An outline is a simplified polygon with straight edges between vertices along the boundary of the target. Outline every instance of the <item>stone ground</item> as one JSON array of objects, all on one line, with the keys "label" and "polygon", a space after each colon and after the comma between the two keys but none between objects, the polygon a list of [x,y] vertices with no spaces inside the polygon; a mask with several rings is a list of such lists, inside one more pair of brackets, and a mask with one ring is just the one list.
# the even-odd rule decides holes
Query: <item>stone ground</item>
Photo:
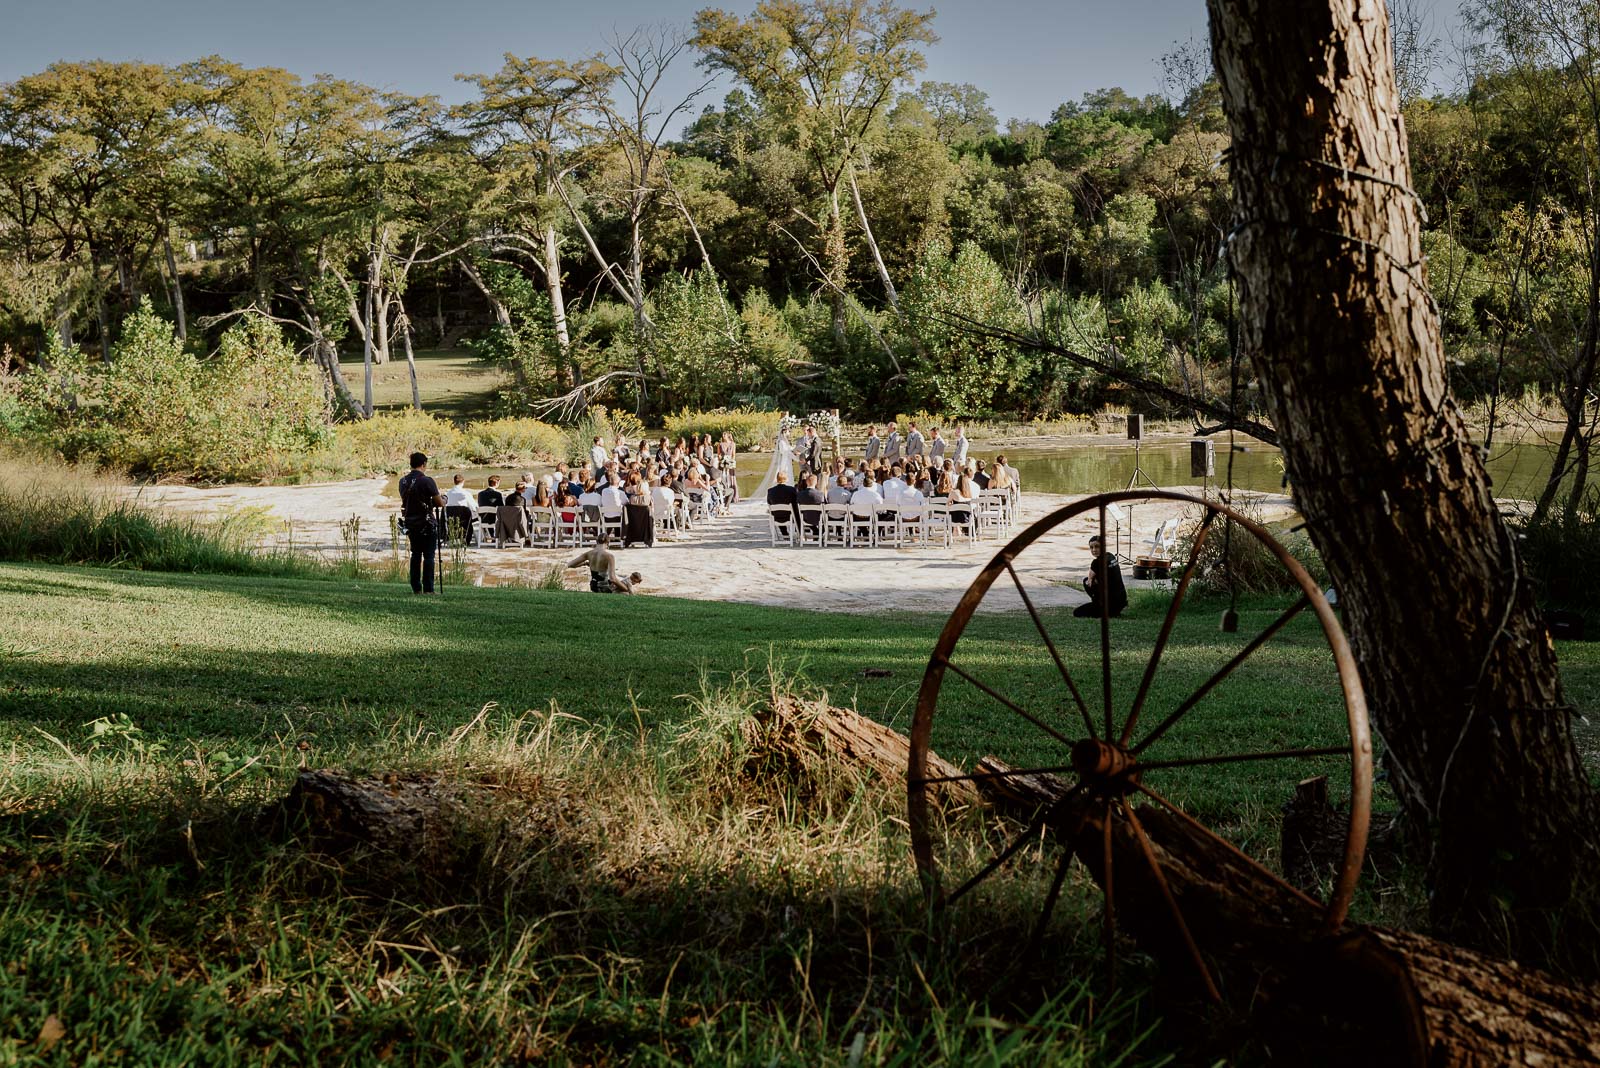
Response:
[{"label": "stone ground", "polygon": [[[998,539],[910,548],[801,548],[771,545],[764,508],[755,502],[740,502],[732,516],[703,523],[674,540],[617,552],[619,571],[643,573],[642,593],[847,612],[916,611],[947,613],[1004,542]],[[210,515],[240,510],[260,511],[271,543],[334,557],[347,550],[341,525],[358,516],[360,552],[375,563],[391,558],[390,520],[398,514],[398,499],[384,492],[388,480],[373,478],[293,487],[156,485],[137,491],[144,500],[172,509]],[[1013,563],[1036,605],[1071,606],[1087,600],[1080,583],[1089,563],[1087,540],[1098,527],[1098,513],[1092,509],[1049,531],[1016,557]],[[554,565],[571,560],[577,549],[468,549],[464,555],[471,580],[478,585],[533,584]],[[1130,516],[1136,552],[1162,522],[1194,507],[1158,500],[1135,505]],[[1079,497],[1024,492],[1015,532]],[[982,604],[985,610],[1020,611],[1023,605],[1012,583],[997,582]],[[1264,517],[1275,520],[1294,511],[1288,496],[1258,494]],[[575,589],[587,581],[580,568],[566,573],[567,584]]]}]

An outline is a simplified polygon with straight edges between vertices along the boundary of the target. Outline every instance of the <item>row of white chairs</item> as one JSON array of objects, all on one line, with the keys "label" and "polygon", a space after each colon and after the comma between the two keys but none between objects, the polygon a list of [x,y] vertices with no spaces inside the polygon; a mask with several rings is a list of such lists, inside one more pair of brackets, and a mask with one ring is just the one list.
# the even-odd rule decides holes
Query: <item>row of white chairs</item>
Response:
[{"label": "row of white chairs", "polygon": [[[621,540],[626,516],[581,508],[533,507],[527,511],[530,538],[534,547],[554,548],[593,545],[601,533],[607,534],[614,540]],[[657,537],[672,537],[714,518],[708,493],[677,494],[672,509],[661,508],[654,500],[651,505],[652,521]],[[495,509],[478,510],[477,543],[479,547],[498,547],[497,526],[498,515]]]},{"label": "row of white chairs", "polygon": [[972,541],[993,537],[1009,537],[1014,521],[1016,500],[1007,490],[986,491],[970,502],[952,504],[947,498],[931,497],[906,509],[898,502],[886,502],[883,508],[867,514],[858,514],[847,504],[776,506],[768,508],[769,534],[773,546],[925,546],[936,543],[949,548],[960,535]]}]

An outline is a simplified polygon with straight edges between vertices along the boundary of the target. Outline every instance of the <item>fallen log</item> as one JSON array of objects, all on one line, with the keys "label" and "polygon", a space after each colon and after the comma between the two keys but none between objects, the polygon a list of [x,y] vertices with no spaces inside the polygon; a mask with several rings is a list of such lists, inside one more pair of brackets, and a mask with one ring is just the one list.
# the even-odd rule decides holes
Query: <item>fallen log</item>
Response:
[{"label": "fallen log", "polygon": [[[1322,1064],[1402,1065],[1429,1068],[1513,1065],[1600,1065],[1600,985],[1576,983],[1412,932],[1354,925],[1324,934],[1322,905],[1254,865],[1205,830],[1155,806],[1142,806],[1137,817],[1200,955],[1228,1001],[1254,1011],[1275,1059]],[[1137,837],[1125,819],[1115,819],[1111,831],[1114,904],[1119,924],[1167,968],[1199,978],[1198,968]],[[980,790],[994,807],[1024,820],[1065,795],[1066,783],[1043,775],[977,779]],[[1104,886],[1105,827],[1102,804],[1079,796],[1062,808],[1054,826],[1078,829],[1068,844],[1096,881]],[[998,758],[984,757],[977,769],[991,774],[1009,770]]]}]

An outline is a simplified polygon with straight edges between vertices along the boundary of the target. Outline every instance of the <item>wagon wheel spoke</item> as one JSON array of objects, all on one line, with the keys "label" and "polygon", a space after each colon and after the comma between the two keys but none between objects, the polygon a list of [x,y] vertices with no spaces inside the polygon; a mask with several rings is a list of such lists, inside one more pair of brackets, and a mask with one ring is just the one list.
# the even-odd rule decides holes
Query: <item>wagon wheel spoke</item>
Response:
[{"label": "wagon wheel spoke", "polygon": [[1211,765],[1237,762],[1333,756],[1350,756],[1350,746],[1334,746],[1232,754],[1154,761],[1141,761],[1137,766],[1142,771],[1157,769]]},{"label": "wagon wheel spoke", "polygon": [[1012,563],[1007,558],[1006,567],[1036,628],[1039,632],[1078,709],[1089,737],[1097,737],[1089,711],[1079,689],[1063,661],[1057,649]]},{"label": "wagon wheel spoke", "polygon": [[1188,562],[1176,588],[1119,740],[1119,744],[1126,745],[1131,737],[1153,681],[1161,658],[1168,642],[1188,587],[1196,569],[1201,549],[1218,512],[1208,508],[1205,517],[1197,531]]},{"label": "wagon wheel spoke", "polygon": [[1103,876],[1102,881],[1104,903],[1102,935],[1107,968],[1106,991],[1108,1000],[1114,992],[1116,987],[1116,926],[1114,896],[1114,868],[1112,844],[1112,827],[1113,801],[1108,797],[1103,822],[1102,867]]},{"label": "wagon wheel spoke", "polygon": [[950,670],[1063,744],[1070,748],[1075,742],[975,677],[945,657],[942,662]]},{"label": "wagon wheel spoke", "polygon": [[1310,604],[1310,596],[1303,595],[1298,601],[1282,613],[1175,709],[1172,713],[1138,743],[1132,747],[1131,752],[1137,755],[1158,739],[1199,702],[1213,689]]},{"label": "wagon wheel spoke", "polygon": [[1124,806],[1125,813],[1147,863],[1158,885],[1166,904],[1211,1000],[1219,1004],[1222,999],[1219,991],[1177,903],[1173,893],[1142,825],[1131,806]]},{"label": "wagon wheel spoke", "polygon": [[1031,955],[1037,951],[1051,917],[1073,857],[1073,850],[1069,847],[1063,849],[1054,877],[1037,921],[1031,933],[1025,953]]},{"label": "wagon wheel spoke", "polygon": [[[1105,736],[1109,740],[1113,735],[1111,664],[1110,657],[1110,598],[1104,586],[1109,575],[1110,565],[1106,544],[1106,504],[1102,502],[1098,507],[1099,530],[1099,542],[1101,547],[1102,575],[1097,582],[1102,607],[1100,623],[1103,701]],[[1091,576],[1094,567],[1091,562]]]},{"label": "wagon wheel spoke", "polygon": [[1325,908],[1324,904],[1294,886],[1197,820],[1160,793],[1140,782],[1134,781],[1134,787],[1195,831],[1202,834],[1285,890],[1318,909]]},{"label": "wagon wheel spoke", "polygon": [[1024,831],[993,858],[979,871],[944,899],[947,906],[958,900],[994,872],[1033,838],[1041,832],[1047,824],[1083,787],[1079,784],[1071,788],[1053,804],[1039,813]]}]

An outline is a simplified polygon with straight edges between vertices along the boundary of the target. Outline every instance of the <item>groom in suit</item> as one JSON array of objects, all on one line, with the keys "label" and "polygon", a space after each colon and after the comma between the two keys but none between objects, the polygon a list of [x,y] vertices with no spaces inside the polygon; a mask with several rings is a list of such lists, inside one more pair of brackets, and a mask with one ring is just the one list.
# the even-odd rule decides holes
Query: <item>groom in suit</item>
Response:
[{"label": "groom in suit", "polygon": [[808,424],[805,428],[805,434],[797,450],[797,457],[804,473],[820,474],[822,470],[821,457],[821,439],[817,434],[814,426]]}]

